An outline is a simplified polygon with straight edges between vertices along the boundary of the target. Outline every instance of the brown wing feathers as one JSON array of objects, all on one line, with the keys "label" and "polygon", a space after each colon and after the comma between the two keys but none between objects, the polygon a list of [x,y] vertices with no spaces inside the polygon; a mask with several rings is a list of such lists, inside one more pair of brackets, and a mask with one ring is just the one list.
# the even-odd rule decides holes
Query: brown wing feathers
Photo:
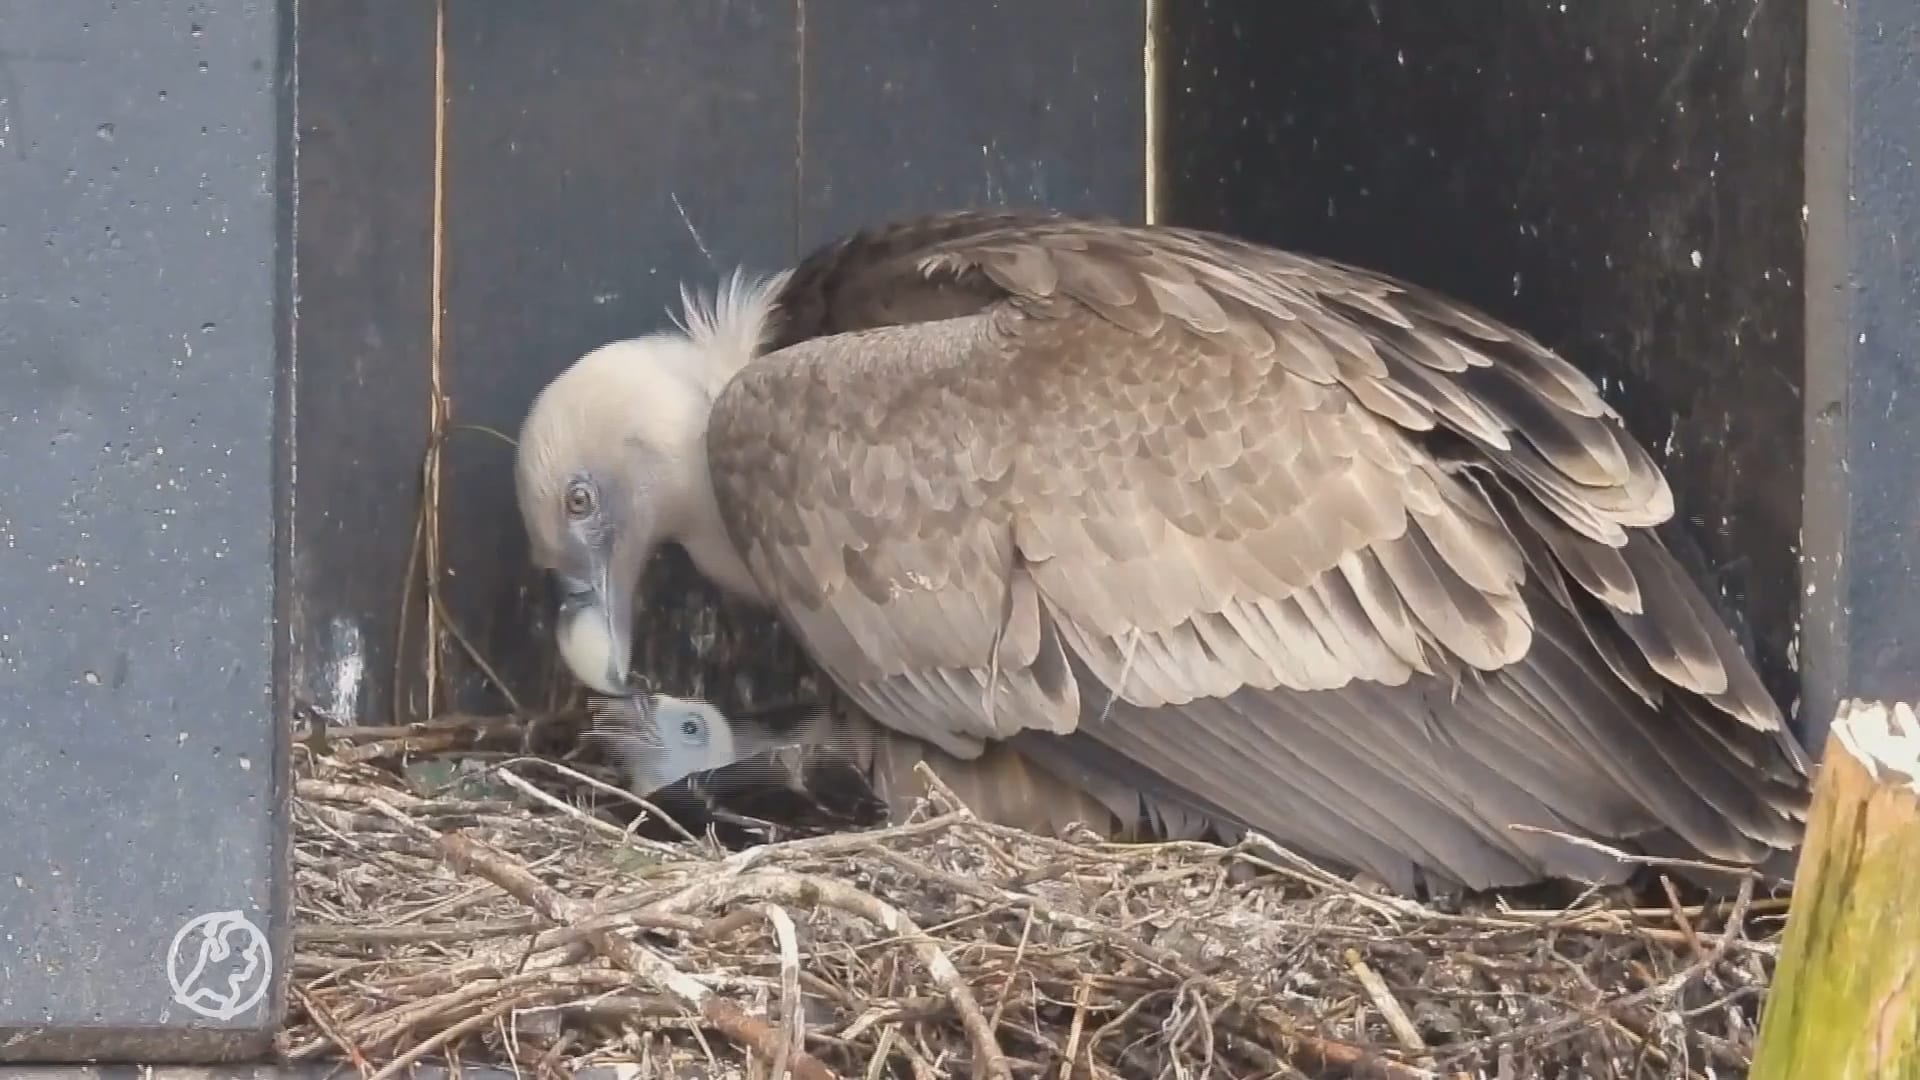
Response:
[{"label": "brown wing feathers", "polygon": [[1714,857],[1752,859],[1795,841],[1805,798],[1804,757],[1731,636],[1650,531],[1673,511],[1666,482],[1581,375],[1547,350],[1439,297],[1372,274],[1203,234],[1002,215],[956,215],[845,240],[800,264],[784,293],[778,357],[749,368],[717,404],[710,441],[717,492],[742,549],[826,668],[879,718],[964,752],[968,738],[1015,730],[981,718],[989,674],[1003,681],[993,705],[1012,717],[1079,716],[1060,748],[1093,739],[1237,820],[1400,883],[1415,867],[1475,886],[1556,873],[1605,874],[1605,856],[1505,827],[1514,821],[1622,840],[1669,830]]}]

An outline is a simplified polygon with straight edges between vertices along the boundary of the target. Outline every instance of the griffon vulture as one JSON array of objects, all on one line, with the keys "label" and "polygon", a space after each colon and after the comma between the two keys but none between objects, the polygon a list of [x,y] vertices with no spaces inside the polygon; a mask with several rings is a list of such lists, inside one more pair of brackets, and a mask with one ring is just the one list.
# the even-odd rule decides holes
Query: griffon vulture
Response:
[{"label": "griffon vulture", "polygon": [[966,763],[995,741],[1096,799],[1117,789],[1154,815],[1258,830],[1320,861],[1370,873],[1395,889],[1496,887],[1552,878],[1622,881],[1633,868],[1568,836],[1624,849],[1759,865],[1797,847],[1805,824],[1809,762],[1738,644],[1653,530],[1675,511],[1667,481],[1584,375],[1527,335],[1428,290],[1365,270],[1207,232],[1029,214],[957,212],[918,218],[834,241],[766,282],[733,277],[712,300],[687,295],[678,327],[589,352],[538,394],[521,431],[515,483],[533,558],[560,580],[557,648],[576,677],[604,695],[626,691],[637,579],[657,544],[678,542],[708,579],[774,609],[840,690],[882,724]]}]

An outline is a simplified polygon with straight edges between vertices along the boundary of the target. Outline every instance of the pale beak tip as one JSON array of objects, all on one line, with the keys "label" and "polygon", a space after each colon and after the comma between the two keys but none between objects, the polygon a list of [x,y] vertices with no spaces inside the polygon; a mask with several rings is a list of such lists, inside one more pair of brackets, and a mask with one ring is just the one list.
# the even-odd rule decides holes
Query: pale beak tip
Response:
[{"label": "pale beak tip", "polygon": [[629,692],[628,679],[630,663],[625,654],[624,642],[610,632],[606,623],[592,613],[570,613],[561,619],[557,635],[558,650],[565,665],[577,680],[597,693],[610,697],[622,697]]}]

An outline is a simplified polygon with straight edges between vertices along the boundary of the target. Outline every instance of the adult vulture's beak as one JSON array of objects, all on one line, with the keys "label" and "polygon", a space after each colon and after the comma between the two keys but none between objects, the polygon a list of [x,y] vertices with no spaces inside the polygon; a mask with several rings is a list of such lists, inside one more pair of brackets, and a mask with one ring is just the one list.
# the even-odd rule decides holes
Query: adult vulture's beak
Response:
[{"label": "adult vulture's beak", "polygon": [[589,580],[581,581],[554,573],[551,579],[557,596],[556,645],[563,661],[579,681],[598,693],[613,697],[627,693],[632,644],[633,587],[611,572],[610,560],[597,556],[591,562]]}]

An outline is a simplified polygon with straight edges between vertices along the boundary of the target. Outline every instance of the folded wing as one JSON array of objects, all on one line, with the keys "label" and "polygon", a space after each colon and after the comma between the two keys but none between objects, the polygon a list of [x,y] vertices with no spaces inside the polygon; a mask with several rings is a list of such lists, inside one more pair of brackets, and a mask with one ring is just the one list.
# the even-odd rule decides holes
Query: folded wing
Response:
[{"label": "folded wing", "polygon": [[1797,842],[1805,802],[1805,758],[1739,647],[1649,529],[1673,514],[1666,481],[1581,374],[1531,339],[1431,293],[1367,272],[1198,232],[963,213],[850,239],[801,264],[786,288],[777,350],[738,375],[715,406],[707,445],[720,509],[749,566],[818,661],[853,699],[885,723],[963,757],[1021,732],[1050,734],[1056,758],[1125,760],[1161,793],[1406,885],[1415,870],[1472,886],[1558,875],[1606,876],[1610,859],[1515,825],[1617,841],[1675,836],[1709,856],[1752,862]]}]

